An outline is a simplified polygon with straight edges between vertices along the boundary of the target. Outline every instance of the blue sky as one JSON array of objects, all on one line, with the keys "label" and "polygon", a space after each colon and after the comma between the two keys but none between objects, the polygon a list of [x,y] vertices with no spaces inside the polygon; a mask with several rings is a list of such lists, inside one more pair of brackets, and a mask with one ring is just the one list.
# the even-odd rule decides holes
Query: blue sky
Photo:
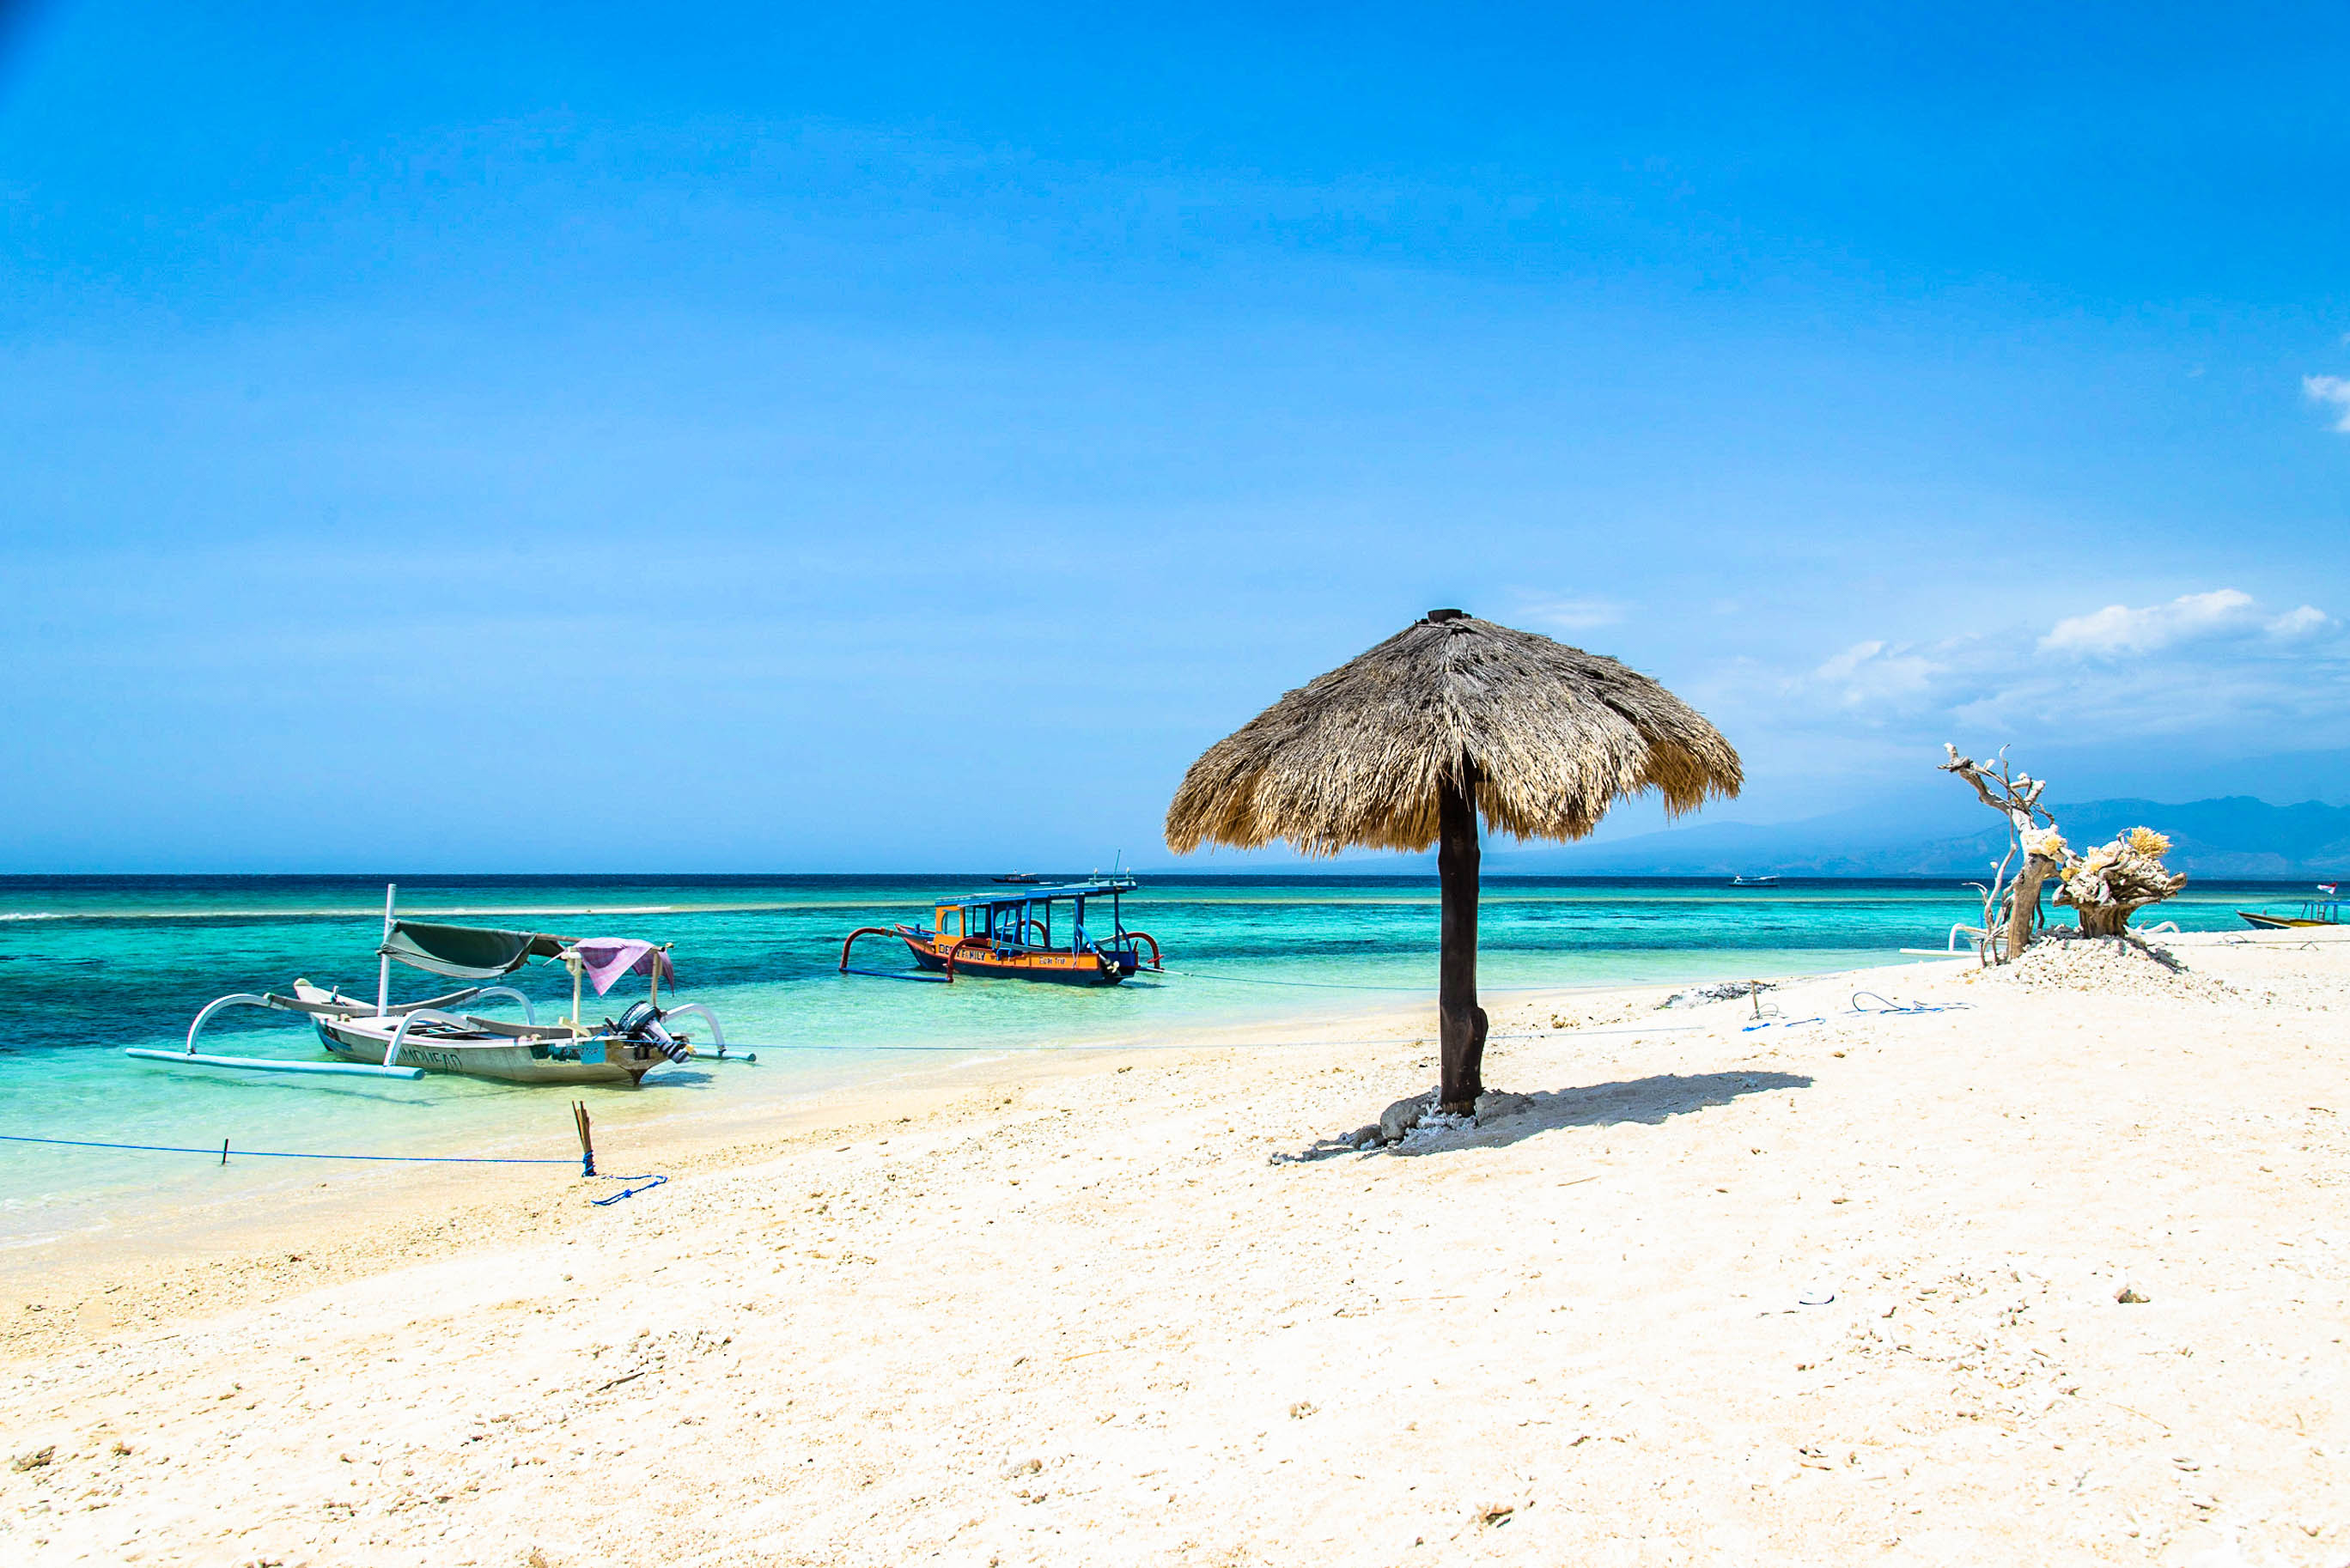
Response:
[{"label": "blue sky", "polygon": [[824,869],[1168,863],[1157,824],[1190,758],[1278,694],[1444,604],[1619,656],[1696,701],[1745,753],[1751,788],[1718,816],[1773,821],[1876,801],[1889,816],[1933,809],[1940,742],[2016,751],[2066,794],[2350,798],[2350,569],[2347,14],[2338,7],[1952,8],[1934,17],[1883,7],[703,8],[648,26],[643,7],[149,5],[49,0],[0,23],[0,570],[14,591],[1,627],[0,869]]}]

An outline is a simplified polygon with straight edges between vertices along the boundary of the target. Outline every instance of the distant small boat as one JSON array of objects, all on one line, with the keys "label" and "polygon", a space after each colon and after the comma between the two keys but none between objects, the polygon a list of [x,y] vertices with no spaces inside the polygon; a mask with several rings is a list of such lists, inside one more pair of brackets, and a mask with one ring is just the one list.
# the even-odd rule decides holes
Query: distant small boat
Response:
[{"label": "distant small boat", "polygon": [[2322,897],[2307,899],[2302,903],[2298,916],[2283,916],[2260,911],[2238,909],[2239,916],[2255,929],[2282,929],[2334,926],[2341,923],[2338,883],[2318,884],[2317,890]]},{"label": "distant small boat", "polygon": [[1780,879],[1778,876],[1774,875],[1752,876],[1738,875],[1734,876],[1731,884],[1734,887],[1776,887]]},{"label": "distant small boat", "polygon": [[1017,871],[992,877],[992,881],[998,884],[1030,886],[1042,884],[1045,879],[1042,875],[1034,873]]}]

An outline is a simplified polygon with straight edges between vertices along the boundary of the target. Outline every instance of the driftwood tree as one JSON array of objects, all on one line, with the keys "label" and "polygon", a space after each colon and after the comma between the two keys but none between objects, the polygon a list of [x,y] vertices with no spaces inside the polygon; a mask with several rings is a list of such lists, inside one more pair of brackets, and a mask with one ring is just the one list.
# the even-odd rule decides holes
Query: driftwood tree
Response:
[{"label": "driftwood tree", "polygon": [[2168,837],[2141,826],[2082,856],[2067,857],[2054,902],[2075,909],[2083,933],[2096,936],[2122,936],[2132,914],[2147,905],[2170,898],[2184,888],[2189,879],[2185,873],[2171,873],[2159,859],[2172,846]]},{"label": "driftwood tree", "polygon": [[[2047,783],[2013,771],[2004,753],[1984,763],[1960,755],[1946,742],[1947,763],[1940,767],[1968,782],[1984,803],[2008,818],[2011,829],[2011,846],[1985,895],[1985,957],[2000,962],[2022,951],[2039,916],[2041,890],[2048,876],[2062,869],[2064,846],[2050,815],[2039,803]],[[2019,849],[2024,857],[2012,882],[2002,885],[2009,864]]]},{"label": "driftwood tree", "polygon": [[[1983,802],[2009,818],[2012,842],[1984,894],[1984,957],[1990,961],[2006,961],[2023,951],[2039,919],[2041,893],[2050,877],[2058,882],[2055,903],[2074,909],[2084,935],[2121,936],[2137,909],[2176,895],[2189,883],[2186,874],[2168,871],[2159,859],[2171,846],[2170,839],[2148,827],[2137,827],[2081,856],[2072,853],[2049,811],[2039,804],[2047,783],[2012,770],[2004,753],[1984,763],[1960,755],[1946,742],[1947,762],[1940,768],[1968,781]],[[2006,879],[2008,867],[2020,851],[2024,860],[2011,882]]]}]

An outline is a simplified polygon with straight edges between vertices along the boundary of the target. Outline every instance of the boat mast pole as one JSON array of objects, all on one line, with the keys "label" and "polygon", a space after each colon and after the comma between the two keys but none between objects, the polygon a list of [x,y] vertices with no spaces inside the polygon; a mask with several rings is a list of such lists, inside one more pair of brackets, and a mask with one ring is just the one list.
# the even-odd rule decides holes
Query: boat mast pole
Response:
[{"label": "boat mast pole", "polygon": [[[380,955],[379,993],[376,1016],[382,1017],[388,1015],[390,959],[387,953]],[[387,883],[382,937],[383,943],[388,944],[393,933],[396,883]]]}]

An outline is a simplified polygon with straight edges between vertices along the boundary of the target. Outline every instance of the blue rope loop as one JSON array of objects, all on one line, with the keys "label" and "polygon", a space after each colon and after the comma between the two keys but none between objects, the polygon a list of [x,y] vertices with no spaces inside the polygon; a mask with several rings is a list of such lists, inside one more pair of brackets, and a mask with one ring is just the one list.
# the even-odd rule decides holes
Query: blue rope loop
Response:
[{"label": "blue rope loop", "polygon": [[626,1188],[608,1197],[589,1199],[592,1205],[600,1207],[613,1204],[639,1193],[665,1184],[669,1179],[665,1174],[652,1173],[634,1176],[598,1176],[598,1179],[643,1184]]},{"label": "blue rope loop", "polygon": [[[1932,1003],[1925,1002],[1899,1002],[1871,991],[1859,991],[1852,994],[1850,1011],[1856,1013],[1923,1014],[1959,1010],[1970,1010],[1973,1004],[1962,1002]],[[1875,1007],[1862,1007],[1861,1002],[1864,996],[1880,1004]]]}]

